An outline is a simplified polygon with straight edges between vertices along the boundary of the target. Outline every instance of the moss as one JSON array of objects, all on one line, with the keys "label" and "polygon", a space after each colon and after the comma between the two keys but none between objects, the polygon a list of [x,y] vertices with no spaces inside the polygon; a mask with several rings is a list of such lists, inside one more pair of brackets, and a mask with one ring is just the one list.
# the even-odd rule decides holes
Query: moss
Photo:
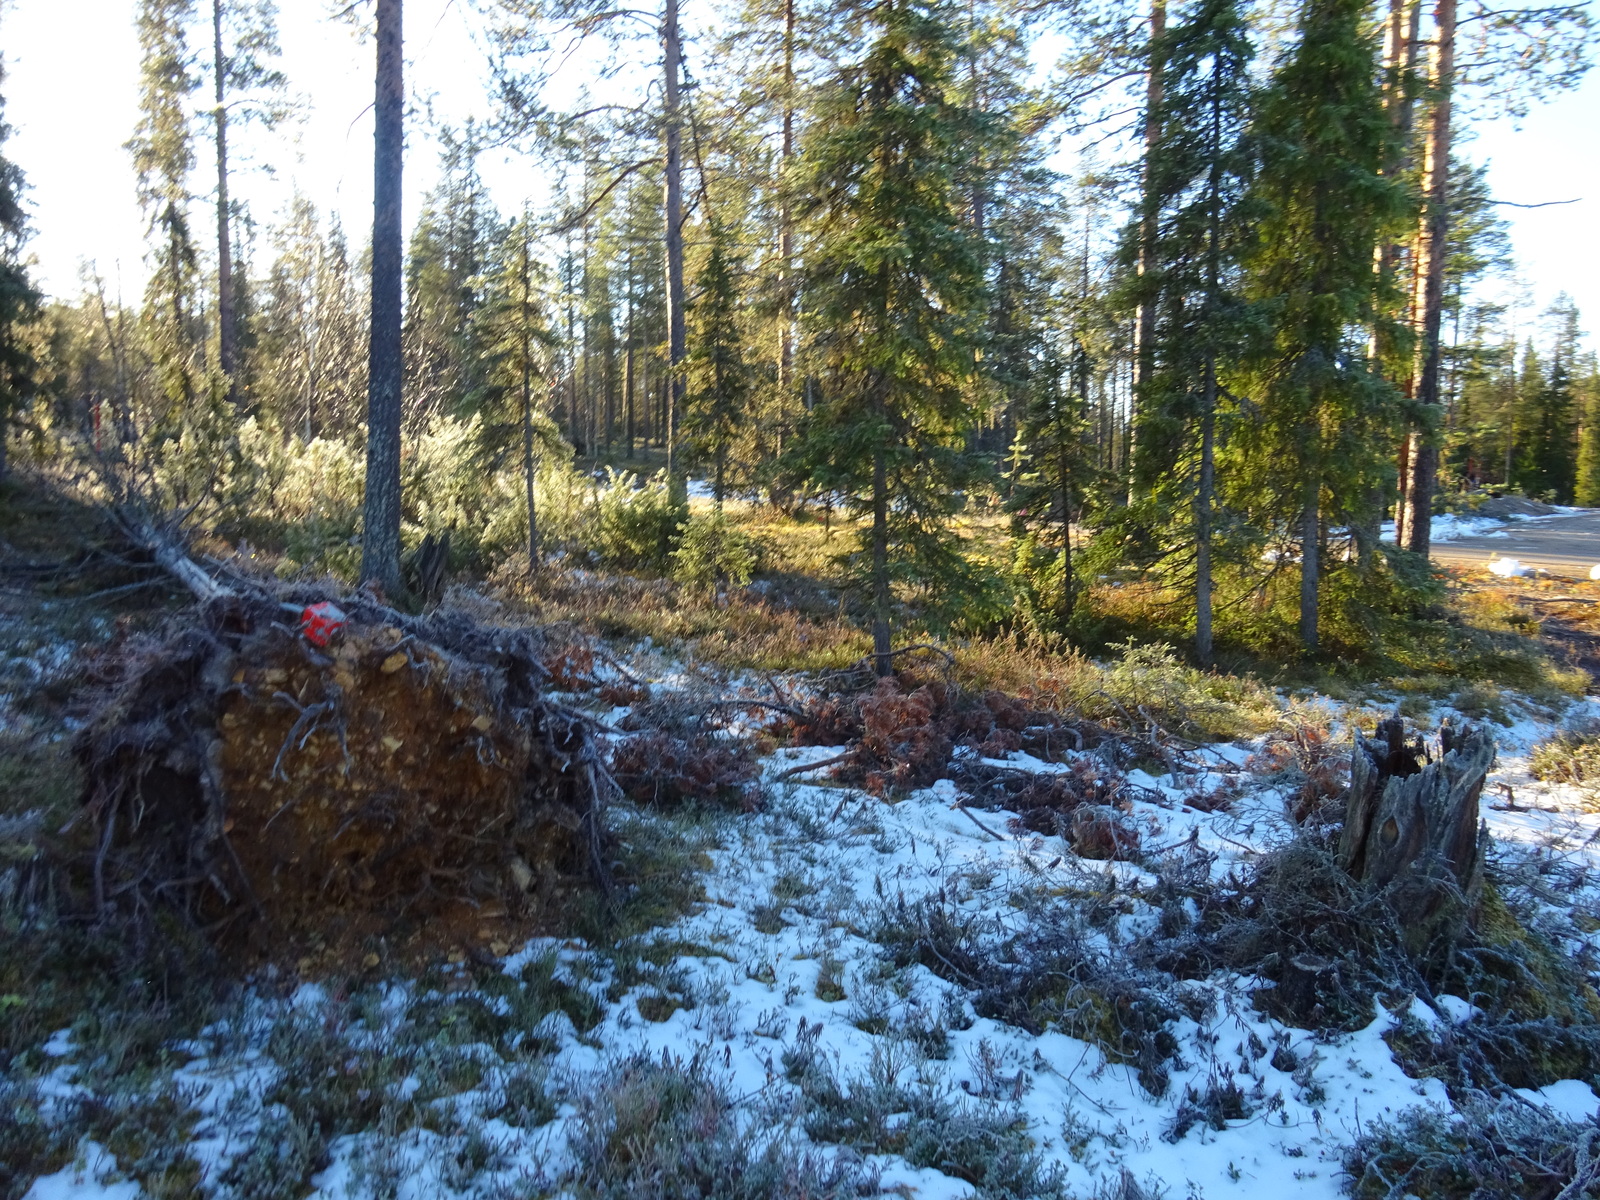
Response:
[{"label": "moss", "polygon": [[1581,972],[1542,935],[1528,928],[1515,914],[1492,883],[1484,889],[1475,929],[1475,944],[1460,948],[1447,985],[1497,1018],[1520,1021],[1551,1019],[1564,1023],[1600,1024],[1600,997]]}]

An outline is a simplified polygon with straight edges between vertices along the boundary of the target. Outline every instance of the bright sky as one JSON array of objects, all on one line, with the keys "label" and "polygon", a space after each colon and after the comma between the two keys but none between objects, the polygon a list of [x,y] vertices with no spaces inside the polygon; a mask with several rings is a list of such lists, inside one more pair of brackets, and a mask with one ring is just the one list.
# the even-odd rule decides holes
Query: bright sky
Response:
[{"label": "bright sky", "polygon": [[[130,0],[0,0],[0,42],[9,76],[4,87],[7,117],[16,130],[6,153],[24,169],[30,181],[38,280],[54,295],[75,295],[84,263],[96,263],[113,291],[134,300],[144,284],[143,230],[126,143],[136,122],[138,53]],[[250,134],[233,186],[262,224],[276,219],[297,187],[325,213],[339,212],[353,244],[361,244],[370,221],[372,52],[349,25],[328,18],[327,0],[282,0],[283,67],[305,104],[304,117],[275,134]],[[1600,332],[1600,155],[1600,72],[1592,72],[1580,89],[1538,107],[1516,129],[1507,120],[1481,124],[1467,152],[1488,163],[1495,197],[1523,203],[1579,199],[1577,204],[1535,209],[1508,208],[1526,312],[1530,319],[1564,289],[1578,302],[1587,330]],[[405,0],[408,85],[415,101],[432,104],[436,118],[457,125],[470,115],[487,116],[480,19],[463,0]],[[515,212],[529,195],[543,194],[537,162],[495,151],[479,164],[502,210]],[[422,121],[413,120],[408,138],[406,226],[414,220],[422,196],[437,180],[437,151]],[[211,187],[202,145],[196,192]]]}]

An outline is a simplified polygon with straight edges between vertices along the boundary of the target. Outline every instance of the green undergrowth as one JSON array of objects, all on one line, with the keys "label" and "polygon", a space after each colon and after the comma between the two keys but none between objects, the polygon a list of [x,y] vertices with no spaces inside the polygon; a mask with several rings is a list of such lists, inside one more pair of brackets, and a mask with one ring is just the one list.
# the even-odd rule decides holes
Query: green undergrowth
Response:
[{"label": "green undergrowth", "polygon": [[1585,722],[1575,727],[1562,730],[1543,740],[1534,747],[1530,756],[1529,769],[1536,779],[1577,786],[1591,792],[1600,781],[1600,723]]}]

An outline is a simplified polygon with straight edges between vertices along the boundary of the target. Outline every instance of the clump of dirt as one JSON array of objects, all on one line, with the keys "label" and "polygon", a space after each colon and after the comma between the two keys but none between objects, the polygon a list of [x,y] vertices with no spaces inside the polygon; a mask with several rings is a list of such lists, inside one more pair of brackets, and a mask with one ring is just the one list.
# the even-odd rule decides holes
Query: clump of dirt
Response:
[{"label": "clump of dirt", "polygon": [[547,699],[540,638],[531,630],[489,626],[450,611],[427,619],[406,617],[359,598],[342,601],[350,622],[320,649],[294,627],[299,606],[320,596],[228,595],[176,619],[165,634],[128,644],[119,677],[75,743],[87,777],[85,808],[99,835],[94,877],[99,906],[172,903],[228,946],[278,960],[288,952],[362,959],[503,950],[517,934],[548,923],[569,891],[605,881],[601,820],[604,771],[583,717]]}]

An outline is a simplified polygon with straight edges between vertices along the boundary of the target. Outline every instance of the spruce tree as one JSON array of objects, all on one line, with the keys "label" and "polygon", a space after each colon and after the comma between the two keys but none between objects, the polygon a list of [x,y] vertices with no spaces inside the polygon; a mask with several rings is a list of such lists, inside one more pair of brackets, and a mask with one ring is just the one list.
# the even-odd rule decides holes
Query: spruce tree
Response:
[{"label": "spruce tree", "polygon": [[1544,369],[1541,357],[1530,340],[1525,350],[1518,390],[1516,421],[1516,472],[1512,482],[1528,496],[1565,504],[1571,501],[1575,482],[1577,445],[1572,380],[1562,345],[1556,344],[1548,372]]},{"label": "spruce tree", "polygon": [[1600,361],[1590,352],[1578,371],[1574,391],[1578,422],[1578,434],[1573,503],[1587,507],[1600,506]]},{"label": "spruce tree", "polygon": [[[0,484],[5,482],[9,468],[7,446],[10,427],[35,392],[37,364],[27,330],[39,316],[40,297],[29,280],[21,252],[26,236],[26,215],[21,203],[26,181],[20,168],[0,154]],[[0,97],[0,152],[11,130],[3,118],[4,100]],[[0,83],[4,83],[4,67],[0,63]]]},{"label": "spruce tree", "polygon": [[490,472],[516,446],[520,446],[526,513],[530,572],[538,570],[541,554],[535,487],[539,464],[552,456],[569,459],[571,452],[536,398],[546,388],[546,363],[555,338],[549,327],[546,273],[536,254],[531,215],[526,214],[508,225],[491,249],[483,282],[483,303],[472,315],[473,342],[480,352],[483,384],[476,398],[478,414],[483,418],[483,453]]},{"label": "spruce tree", "polygon": [[140,203],[148,220],[153,271],[147,289],[144,322],[162,393],[164,411],[155,414],[157,426],[170,434],[191,417],[200,383],[194,320],[199,264],[189,218],[190,193],[188,179],[195,160],[190,116],[190,95],[200,86],[186,29],[194,15],[194,0],[141,0],[136,21],[142,57],[139,100],[140,116],[134,137],[127,145],[133,156]]},{"label": "spruce tree", "polygon": [[686,416],[685,431],[698,453],[712,464],[714,497],[720,509],[726,493],[728,456],[748,418],[754,376],[746,360],[740,323],[738,266],[730,250],[728,234],[714,220],[709,224],[710,246],[697,280],[697,295],[690,308],[691,347],[687,364]]},{"label": "spruce tree", "polygon": [[1179,560],[1192,557],[1196,655],[1209,663],[1213,646],[1213,545],[1215,522],[1217,424],[1224,391],[1222,377],[1242,353],[1252,317],[1240,293],[1240,262],[1260,206],[1250,194],[1256,158],[1248,126],[1253,91],[1249,71],[1253,50],[1236,0],[1198,0],[1163,36],[1156,52],[1163,64],[1163,79],[1146,158],[1145,196],[1140,221],[1128,238],[1127,260],[1140,266],[1129,287],[1144,321],[1144,378],[1138,393],[1134,495],[1140,498],[1135,521],[1148,550]]},{"label": "spruce tree", "polygon": [[951,101],[949,89],[956,48],[946,12],[929,0],[855,0],[844,13],[866,51],[823,88],[804,152],[806,287],[803,308],[811,323],[811,356],[822,396],[806,422],[804,454],[816,487],[842,493],[851,509],[868,518],[853,565],[869,592],[876,670],[890,673],[893,583],[948,581],[960,567],[950,522],[963,481],[965,440],[973,421],[962,387],[974,374],[977,325],[984,290],[979,242],[965,216],[959,184],[970,156],[973,116]]},{"label": "spruce tree", "polygon": [[1393,395],[1368,358],[1365,331],[1386,324],[1385,281],[1373,270],[1375,247],[1403,213],[1404,196],[1395,181],[1380,174],[1391,129],[1381,104],[1374,44],[1365,28],[1366,6],[1358,0],[1302,0],[1298,41],[1262,96],[1256,128],[1263,156],[1252,197],[1264,207],[1255,247],[1247,259],[1246,294],[1268,325],[1243,384],[1251,418],[1238,423],[1234,446],[1241,460],[1229,492],[1278,540],[1294,543],[1300,558],[1300,639],[1308,653],[1319,647],[1319,600],[1325,524],[1362,522],[1380,479],[1395,406]]}]

